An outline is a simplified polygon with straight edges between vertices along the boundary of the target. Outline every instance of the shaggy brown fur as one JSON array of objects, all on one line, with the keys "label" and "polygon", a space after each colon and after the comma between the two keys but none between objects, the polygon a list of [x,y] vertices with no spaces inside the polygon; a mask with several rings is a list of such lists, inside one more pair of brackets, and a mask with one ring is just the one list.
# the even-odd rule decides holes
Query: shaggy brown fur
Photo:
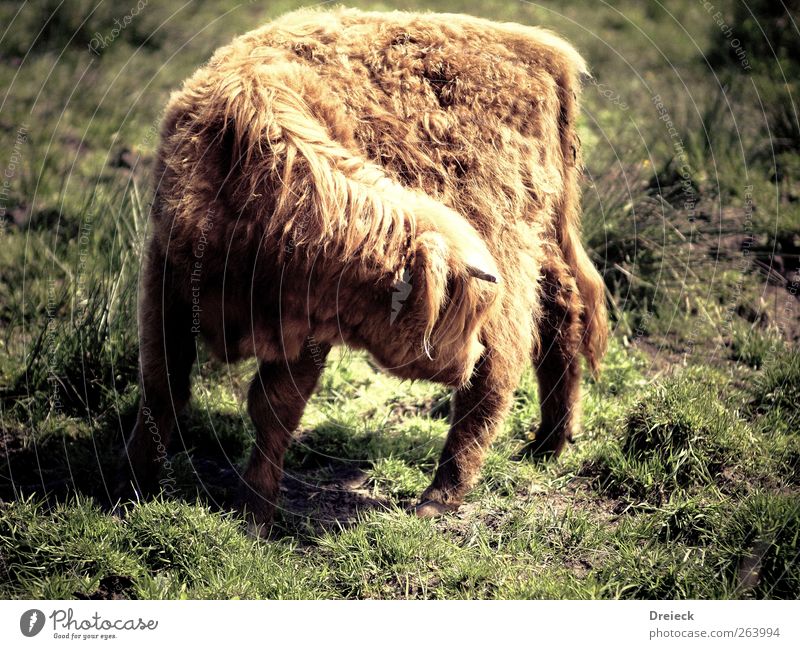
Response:
[{"label": "shaggy brown fur", "polygon": [[[534,362],[540,384],[542,420],[533,443],[536,452],[558,454],[577,426],[581,352],[595,370],[605,350],[607,331],[603,284],[579,241],[579,144],[575,129],[579,80],[586,64],[568,44],[545,30],[454,15],[302,10],[242,36],[221,50],[170,99],[162,129],[150,239],[140,309],[142,411],[126,450],[140,489],[154,488],[158,470],[157,441],[165,444],[176,415],[189,398],[189,375],[195,352],[193,333],[200,333],[217,356],[229,362],[254,355],[262,362],[247,399],[258,437],[245,477],[247,506],[258,524],[268,522],[277,500],[283,455],[322,370],[329,346],[342,343],[367,350],[397,377],[435,380],[455,387],[451,427],[433,483],[423,495],[416,512],[425,516],[457,507],[476,479],[486,448],[505,417],[526,362]],[[412,288],[398,312],[392,297],[405,280]]]}]

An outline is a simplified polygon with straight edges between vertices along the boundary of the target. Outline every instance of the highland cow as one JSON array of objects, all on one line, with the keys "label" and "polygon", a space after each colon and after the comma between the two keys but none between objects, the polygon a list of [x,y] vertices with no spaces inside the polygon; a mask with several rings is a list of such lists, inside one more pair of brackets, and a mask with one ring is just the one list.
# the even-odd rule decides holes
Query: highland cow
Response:
[{"label": "highland cow", "polygon": [[[170,430],[188,400],[196,334],[226,363],[254,356],[261,362],[248,393],[248,408],[257,439],[243,477],[245,508],[258,526],[270,521],[278,498],[283,458],[332,345],[342,344],[369,352],[387,371],[401,378],[434,380],[454,388],[450,428],[433,480],[415,509],[423,517],[456,509],[478,477],[485,451],[505,418],[526,363],[533,363],[539,383],[542,417],[529,450],[542,455],[558,455],[579,424],[581,353],[595,372],[606,348],[607,328],[603,282],[579,241],[579,142],[576,132],[578,90],[586,65],[570,45],[546,30],[455,15],[365,12],[342,9],[331,12],[301,10],[246,34],[221,49],[169,99],[156,166],[151,236],[144,261],[139,314],[141,399],[139,419],[126,447],[126,462],[140,491],[154,490]],[[408,287],[399,309],[395,297],[401,286]]]}]

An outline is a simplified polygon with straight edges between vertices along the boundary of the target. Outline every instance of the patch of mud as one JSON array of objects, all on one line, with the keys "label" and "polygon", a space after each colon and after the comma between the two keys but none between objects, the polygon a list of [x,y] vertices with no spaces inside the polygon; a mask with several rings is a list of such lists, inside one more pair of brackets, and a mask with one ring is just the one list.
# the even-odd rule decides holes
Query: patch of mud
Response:
[{"label": "patch of mud", "polygon": [[545,512],[560,517],[570,510],[579,510],[587,513],[598,526],[614,528],[624,512],[624,504],[620,501],[597,494],[588,487],[586,480],[573,479],[565,487],[546,490],[519,491],[509,507],[501,509],[487,507],[481,501],[466,503],[456,513],[440,518],[437,524],[439,528],[459,537],[468,538],[475,524],[480,522],[490,530],[499,530],[507,524],[508,520],[522,510],[528,515]]},{"label": "patch of mud", "polygon": [[300,529],[307,533],[311,532],[315,534],[352,525],[360,515],[372,510],[388,509],[391,505],[389,501],[373,494],[372,490],[367,486],[367,476],[363,471],[350,465],[333,465],[307,473],[295,471],[289,472],[284,476],[281,486],[281,500],[276,517],[278,526],[288,533]]}]

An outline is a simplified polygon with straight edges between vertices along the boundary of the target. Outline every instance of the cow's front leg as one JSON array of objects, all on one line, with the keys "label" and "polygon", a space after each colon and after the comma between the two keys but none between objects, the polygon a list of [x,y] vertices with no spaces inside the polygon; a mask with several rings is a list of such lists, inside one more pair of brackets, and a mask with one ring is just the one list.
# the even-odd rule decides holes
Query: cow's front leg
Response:
[{"label": "cow's front leg", "polygon": [[243,476],[243,506],[246,511],[252,531],[262,536],[266,534],[279,496],[279,487],[282,474],[284,455],[301,418],[307,402],[313,391],[322,372],[330,346],[326,344],[318,344],[310,338],[304,345],[300,358],[291,362],[262,362],[251,383],[248,394],[248,411],[255,427],[255,440],[250,459]]},{"label": "cow's front leg", "polygon": [[455,393],[451,410],[451,425],[432,484],[424,492],[415,510],[417,516],[428,517],[457,509],[478,478],[486,451],[502,423],[510,407],[516,382],[510,374],[510,367],[494,360],[488,349],[477,365],[469,385]]}]

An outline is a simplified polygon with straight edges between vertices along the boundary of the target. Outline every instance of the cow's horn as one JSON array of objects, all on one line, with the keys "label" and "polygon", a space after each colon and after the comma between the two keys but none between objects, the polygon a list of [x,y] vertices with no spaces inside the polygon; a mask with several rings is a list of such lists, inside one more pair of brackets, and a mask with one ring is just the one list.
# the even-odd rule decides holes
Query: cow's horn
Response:
[{"label": "cow's horn", "polygon": [[466,269],[469,275],[478,279],[489,282],[493,283],[497,283],[498,281],[497,277],[478,268],[474,266],[468,265]]}]

